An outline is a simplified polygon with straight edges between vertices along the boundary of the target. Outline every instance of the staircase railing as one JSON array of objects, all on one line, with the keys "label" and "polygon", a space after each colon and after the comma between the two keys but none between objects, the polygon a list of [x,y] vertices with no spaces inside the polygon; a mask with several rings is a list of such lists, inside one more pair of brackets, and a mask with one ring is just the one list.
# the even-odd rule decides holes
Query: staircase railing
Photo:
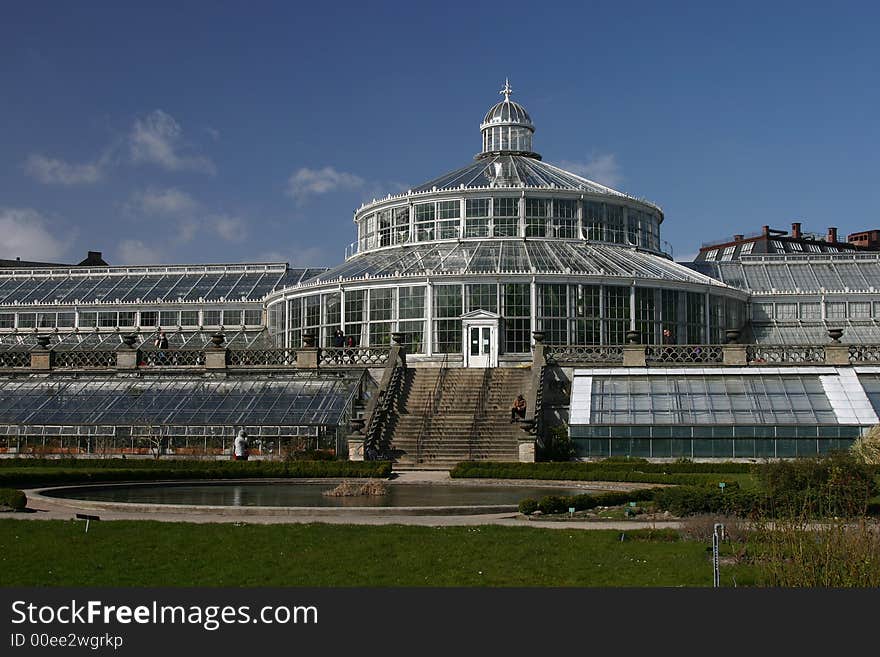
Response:
[{"label": "staircase railing", "polygon": [[469,460],[474,460],[476,445],[478,444],[479,430],[480,426],[483,422],[486,414],[487,398],[487,391],[491,381],[492,369],[486,368],[483,372],[483,378],[477,396],[472,423],[468,435],[468,450]]},{"label": "staircase railing", "polygon": [[533,335],[535,339],[530,377],[530,384],[527,394],[526,415],[521,427],[534,438],[539,445],[543,445],[542,437],[543,421],[542,415],[543,393],[546,365],[545,350],[546,346],[543,342],[543,333],[536,331]]},{"label": "staircase railing", "polygon": [[537,388],[535,392],[535,399],[534,406],[535,410],[534,421],[534,428],[533,430],[538,442],[543,446],[544,427],[543,412],[543,401],[546,373],[547,367],[542,364],[539,368],[539,373],[537,379]]},{"label": "staircase railing", "polygon": [[423,450],[425,439],[432,426],[432,421],[438,409],[443,388],[448,372],[448,360],[449,356],[447,352],[443,357],[434,386],[431,396],[426,399],[423,407],[422,420],[416,442],[416,462],[420,464],[423,460]]},{"label": "staircase railing", "polygon": [[403,386],[406,367],[405,354],[399,345],[393,345],[375,397],[371,401],[366,410],[367,421],[365,426],[364,455],[365,460],[390,459],[390,442],[387,435],[392,413]]}]

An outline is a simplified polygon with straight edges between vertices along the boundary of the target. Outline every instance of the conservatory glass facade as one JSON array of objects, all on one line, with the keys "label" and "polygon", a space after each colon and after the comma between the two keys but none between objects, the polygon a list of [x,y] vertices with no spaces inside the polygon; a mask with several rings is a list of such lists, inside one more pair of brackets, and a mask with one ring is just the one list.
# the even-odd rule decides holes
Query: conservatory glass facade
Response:
[{"label": "conservatory glass facade", "polygon": [[510,99],[511,88],[505,84],[503,100],[488,110],[481,124],[482,149],[473,162],[402,193],[366,204],[355,212],[356,240],[349,248],[345,262],[306,281],[268,295],[268,330],[276,346],[298,347],[307,333],[318,337],[321,346],[332,346],[334,333],[341,329],[348,343],[373,346],[389,344],[391,332],[402,331],[416,360],[456,355],[467,363],[466,326],[476,322],[491,332],[498,351],[489,362],[526,359],[530,355],[533,332],[543,332],[548,343],[568,345],[622,344],[631,330],[646,344],[659,343],[664,329],[669,329],[677,343],[721,343],[726,328],[739,327],[746,317],[746,295],[740,290],[673,261],[665,251],[659,235],[664,213],[657,205],[615,190],[545,162],[532,149],[533,123],[526,109]]},{"label": "conservatory glass facade", "polygon": [[579,457],[625,456],[659,458],[762,458],[813,456],[848,447],[867,428],[877,424],[880,407],[880,369],[875,366],[836,368],[807,366],[795,368],[742,368],[688,369],[658,368],[576,369],[573,373],[569,430]]}]

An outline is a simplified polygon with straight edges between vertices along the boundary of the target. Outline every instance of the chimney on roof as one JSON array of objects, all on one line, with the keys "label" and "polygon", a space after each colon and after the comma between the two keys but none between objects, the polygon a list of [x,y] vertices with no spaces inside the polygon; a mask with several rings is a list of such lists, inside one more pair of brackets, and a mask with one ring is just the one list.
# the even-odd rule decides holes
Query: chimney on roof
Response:
[{"label": "chimney on roof", "polygon": [[743,240],[744,235],[742,234],[735,234],[733,237],[735,242],[739,242]]},{"label": "chimney on roof", "polygon": [[828,230],[826,241],[830,243],[836,243],[838,240],[837,231],[837,227],[829,227]]},{"label": "chimney on roof", "polygon": [[791,234],[793,238],[798,239],[802,237],[801,232],[801,222],[792,222],[791,227],[792,225],[792,230]]},{"label": "chimney on roof", "polygon": [[108,266],[108,263],[103,260],[102,256],[102,252],[96,251],[88,251],[87,258],[79,263],[78,262],[78,266]]},{"label": "chimney on roof", "polygon": [[763,236],[768,237],[769,237],[770,233],[770,229],[769,225],[765,225],[763,226],[762,227],[762,232]]}]

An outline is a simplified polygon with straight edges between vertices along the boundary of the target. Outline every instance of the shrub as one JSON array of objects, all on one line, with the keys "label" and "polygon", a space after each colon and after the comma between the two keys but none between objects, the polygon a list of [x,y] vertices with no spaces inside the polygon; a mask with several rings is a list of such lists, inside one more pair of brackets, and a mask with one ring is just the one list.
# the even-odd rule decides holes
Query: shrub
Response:
[{"label": "shrub", "polygon": [[741,518],[719,514],[695,515],[682,520],[679,526],[679,534],[686,540],[696,541],[706,543],[712,541],[715,523],[720,523],[724,525],[725,539],[735,543],[744,543],[749,539],[748,526]]},{"label": "shrub", "polygon": [[765,507],[765,499],[762,494],[752,491],[741,490],[737,485],[730,485],[723,491],[718,488],[706,486],[681,486],[658,489],[654,496],[654,500],[659,509],[681,517],[710,513],[724,513],[745,517],[753,515]]},{"label": "shrub", "polygon": [[600,506],[616,506],[633,501],[644,501],[651,500],[658,489],[653,488],[624,492],[613,492],[598,494],[583,494],[572,496],[547,496],[536,502],[531,499],[523,500],[520,504],[520,511],[526,513],[523,508],[531,509],[529,513],[539,510],[544,514],[557,513],[567,513],[570,507],[580,511],[591,509]]},{"label": "shrub", "polygon": [[67,467],[67,464],[37,468],[26,467],[18,469],[0,468],[0,485],[28,487],[69,483],[87,483],[92,482],[197,479],[279,478],[372,477],[385,478],[391,475],[392,466],[390,462],[314,461],[294,461],[288,462],[264,461],[181,461],[167,468],[161,466],[175,462],[162,460],[156,465],[127,467],[128,461],[119,460],[115,468],[103,467]]},{"label": "shrub", "polygon": [[27,505],[27,499],[25,493],[20,490],[9,488],[0,488],[0,507],[7,507],[15,511],[20,511],[25,509]]},{"label": "shrub", "polygon": [[880,532],[876,526],[863,520],[856,523],[839,519],[816,526],[802,521],[784,520],[759,528],[757,537],[750,546],[764,586],[780,587],[840,588],[844,587],[877,588],[880,584]]},{"label": "shrub", "polygon": [[848,453],[837,453],[821,459],[801,459],[768,463],[759,470],[759,479],[770,504],[770,509],[774,516],[839,517],[852,517],[864,515],[867,511],[870,498],[878,492],[873,468]]},{"label": "shrub", "polygon": [[567,512],[569,508],[569,499],[571,498],[551,495],[543,497],[538,503],[538,509],[544,514]]},{"label": "shrub", "polygon": [[880,465],[880,425],[875,425],[864,435],[856,440],[850,447],[850,452],[855,458],[863,463],[873,465]]},{"label": "shrub", "polygon": [[519,512],[526,515],[529,515],[535,512],[538,508],[538,502],[533,499],[529,498],[522,500],[519,504]]},{"label": "shrub", "polygon": [[577,461],[524,463],[514,462],[461,462],[454,467],[450,475],[457,478],[527,478],[532,479],[628,481],[650,483],[669,483],[696,484],[712,479],[716,484],[721,474],[750,474],[760,467],[755,464],[723,462],[719,463],[648,463],[640,459],[615,459],[596,462],[581,462]]},{"label": "shrub", "polygon": [[552,461],[561,462],[569,461],[575,457],[575,450],[574,445],[568,434],[568,429],[566,425],[556,425],[548,430],[546,441],[544,448],[539,450],[537,456],[539,461]]}]

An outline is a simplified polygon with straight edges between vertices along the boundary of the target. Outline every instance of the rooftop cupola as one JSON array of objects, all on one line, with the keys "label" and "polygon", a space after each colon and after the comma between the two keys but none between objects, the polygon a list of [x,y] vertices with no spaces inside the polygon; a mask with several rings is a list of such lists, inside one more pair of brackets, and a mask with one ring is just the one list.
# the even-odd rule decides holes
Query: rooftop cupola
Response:
[{"label": "rooftop cupola", "polygon": [[482,151],[476,158],[482,158],[492,154],[514,154],[523,155],[540,159],[540,156],[532,151],[532,136],[535,130],[531,118],[526,110],[519,104],[510,100],[512,89],[507,79],[500,93],[505,98],[488,110],[480,126],[482,136]]}]

